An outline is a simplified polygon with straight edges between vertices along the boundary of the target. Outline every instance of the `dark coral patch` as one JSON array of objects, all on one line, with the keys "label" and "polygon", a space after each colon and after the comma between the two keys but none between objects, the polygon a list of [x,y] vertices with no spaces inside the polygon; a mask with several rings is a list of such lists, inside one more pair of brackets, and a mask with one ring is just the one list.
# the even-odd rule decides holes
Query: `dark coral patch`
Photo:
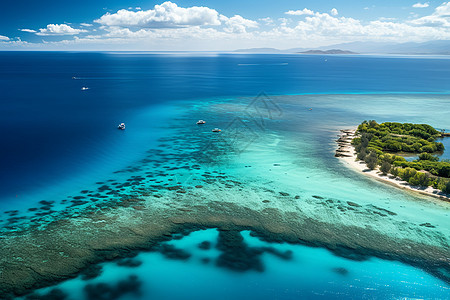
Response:
[{"label": "dark coral patch", "polygon": [[264,251],[280,258],[284,260],[291,260],[293,256],[293,252],[291,250],[281,251],[276,249],[272,247],[263,247],[260,249]]},{"label": "dark coral patch", "polygon": [[349,271],[345,268],[341,267],[335,267],[337,268],[333,268],[332,271],[340,275],[344,275],[342,276],[348,275]]},{"label": "dark coral patch", "polygon": [[43,295],[35,294],[31,294],[29,295],[24,299],[29,300],[64,300],[68,298],[68,295],[61,290],[59,289],[53,289],[48,293]]},{"label": "dark coral patch", "polygon": [[205,250],[209,250],[211,247],[211,242],[207,241],[202,241],[204,242],[201,242],[198,246],[200,249]]},{"label": "dark coral patch", "polygon": [[88,280],[96,278],[102,274],[102,267],[99,265],[92,265],[90,266],[81,272],[81,279],[84,280]]},{"label": "dark coral patch", "polygon": [[347,247],[337,245],[339,246],[337,246],[333,248],[328,247],[328,249],[332,251],[332,253],[336,255],[337,256],[342,257],[356,261],[364,261],[369,259],[370,255],[370,254],[362,252],[365,250],[359,249],[354,249]]},{"label": "dark coral patch", "polygon": [[228,231],[224,230],[219,230],[219,236],[217,245],[216,247],[223,253],[218,257],[216,262],[217,266],[229,269],[234,271],[241,272],[252,270],[263,272],[265,269],[260,257],[263,252],[261,249],[251,248],[246,245],[240,232],[236,230],[232,230]]},{"label": "dark coral patch", "polygon": [[136,275],[131,275],[128,279],[122,280],[118,282],[116,286],[105,283],[92,284],[86,285],[84,289],[86,296],[88,300],[109,300],[118,299],[126,294],[133,294],[139,297],[140,293],[140,289],[142,284]]},{"label": "dark coral patch", "polygon": [[128,259],[122,259],[117,262],[117,265],[120,266],[133,268],[135,267],[139,267],[142,263],[142,261],[130,258],[126,258]]},{"label": "dark coral patch", "polygon": [[179,249],[172,245],[168,244],[163,244],[158,247],[159,252],[161,252],[166,258],[180,260],[186,260],[190,258],[191,254],[186,251],[182,249]]},{"label": "dark coral patch", "polygon": [[421,226],[431,228],[436,228],[436,226],[432,225],[432,224],[427,222],[427,223],[420,224],[419,226]]}]

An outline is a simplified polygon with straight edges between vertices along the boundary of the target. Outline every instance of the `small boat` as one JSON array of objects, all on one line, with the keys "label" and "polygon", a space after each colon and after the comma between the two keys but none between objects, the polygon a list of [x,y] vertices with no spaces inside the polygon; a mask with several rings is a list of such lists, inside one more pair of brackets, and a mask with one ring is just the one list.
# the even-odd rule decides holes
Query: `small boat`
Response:
[{"label": "small boat", "polygon": [[198,120],[196,124],[201,125],[201,124],[205,124],[206,122],[203,120],[199,120],[199,122]]},{"label": "small boat", "polygon": [[121,123],[118,125],[118,129],[123,130],[125,130],[125,124],[123,123]]},{"label": "small boat", "polygon": [[90,89],[87,87],[82,87],[81,90],[84,91]]},{"label": "small boat", "polygon": [[74,80],[78,79],[76,77],[72,77],[73,81]]},{"label": "small boat", "polygon": [[215,128],[211,131],[214,132],[221,132],[221,129],[217,128]]}]

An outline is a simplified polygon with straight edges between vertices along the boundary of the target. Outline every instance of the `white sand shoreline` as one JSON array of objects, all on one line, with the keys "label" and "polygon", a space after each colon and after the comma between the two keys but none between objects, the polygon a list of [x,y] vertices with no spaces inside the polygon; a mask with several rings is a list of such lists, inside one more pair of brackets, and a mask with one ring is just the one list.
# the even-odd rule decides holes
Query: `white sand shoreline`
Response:
[{"label": "white sand shoreline", "polygon": [[342,130],[339,139],[337,140],[338,144],[338,148],[336,151],[336,155],[345,166],[377,180],[395,187],[404,189],[437,198],[445,201],[450,202],[450,197],[444,194],[439,190],[429,186],[426,188],[422,187],[412,186],[407,182],[402,180],[399,178],[395,178],[391,175],[383,175],[378,169],[372,170],[369,169],[364,162],[356,159],[356,153],[354,148],[351,144],[351,140],[355,137],[356,128],[351,129]]}]

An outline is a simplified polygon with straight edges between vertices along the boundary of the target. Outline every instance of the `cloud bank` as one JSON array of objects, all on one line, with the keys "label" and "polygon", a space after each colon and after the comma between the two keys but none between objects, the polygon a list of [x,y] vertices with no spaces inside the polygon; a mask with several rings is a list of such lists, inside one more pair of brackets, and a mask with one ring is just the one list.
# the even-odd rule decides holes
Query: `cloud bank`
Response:
[{"label": "cloud bank", "polygon": [[314,15],[314,13],[313,11],[306,8],[302,9],[304,10],[290,10],[286,12],[285,13],[285,14],[290,15],[298,16],[305,15]]},{"label": "cloud bank", "polygon": [[428,2],[426,3],[417,3],[411,6],[414,8],[425,8],[429,7],[429,3]]},{"label": "cloud bank", "polygon": [[[278,12],[284,14],[284,18],[277,18],[273,16],[262,16],[254,21],[241,15],[225,16],[215,9],[204,6],[181,7],[170,0],[147,10],[133,8],[121,9],[114,13],[106,13],[91,22],[79,24],[78,29],[67,24],[50,24],[38,30],[30,29],[19,29],[24,32],[33,33],[39,36],[61,36],[59,41],[44,41],[48,45],[61,45],[65,46],[76,45],[121,45],[130,50],[135,49],[208,50],[223,50],[247,47],[314,47],[344,42],[363,41],[421,42],[432,40],[450,40],[450,2],[444,2],[435,8],[432,13],[403,20],[379,17],[374,20],[361,20],[340,14],[337,8],[331,7],[324,13],[305,8]],[[1,36],[0,43],[14,45],[8,37]],[[413,8],[424,8],[430,5],[426,3],[414,3]],[[20,45],[29,43],[20,41]]]},{"label": "cloud bank", "polygon": [[205,7],[200,7],[196,6],[188,8],[183,8],[174,3],[168,1],[159,5],[155,5],[154,9],[143,11],[134,11],[122,9],[112,14],[108,13],[94,21],[102,25],[111,26],[127,27],[130,26],[148,28],[173,28],[187,26],[210,25],[220,25],[219,14],[216,10]]},{"label": "cloud bank", "polygon": [[431,15],[419,18],[410,22],[412,24],[420,26],[442,28],[447,31],[447,34],[449,32],[448,28],[450,27],[450,2],[444,2],[442,5],[438,6],[435,10]]},{"label": "cloud bank", "polygon": [[[75,29],[68,25],[64,24],[48,24],[46,28],[42,29],[43,28],[39,29],[39,32],[36,32],[36,35],[44,36],[55,35],[75,35],[79,34],[83,32],[88,32],[85,30],[79,29]],[[30,32],[32,31],[28,30],[26,31]]]}]

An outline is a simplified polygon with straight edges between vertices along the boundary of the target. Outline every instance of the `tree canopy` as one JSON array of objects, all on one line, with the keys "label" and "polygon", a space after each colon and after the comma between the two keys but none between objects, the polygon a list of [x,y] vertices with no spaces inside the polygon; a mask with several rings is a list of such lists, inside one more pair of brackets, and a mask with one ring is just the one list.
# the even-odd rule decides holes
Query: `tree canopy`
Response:
[{"label": "tree canopy", "polygon": [[[352,143],[355,147],[357,154],[357,159],[365,161],[369,169],[376,169],[378,165],[383,174],[389,173],[406,181],[412,185],[421,186],[432,186],[450,194],[450,161],[439,161],[439,158],[432,154],[444,151],[444,146],[441,142],[437,142],[436,139],[442,137],[442,133],[438,131],[431,126],[426,124],[419,124],[387,122],[379,124],[373,120],[361,122],[356,132],[360,136],[353,139]],[[407,153],[418,153],[418,160],[408,161],[400,155],[395,155],[402,152]]]}]

